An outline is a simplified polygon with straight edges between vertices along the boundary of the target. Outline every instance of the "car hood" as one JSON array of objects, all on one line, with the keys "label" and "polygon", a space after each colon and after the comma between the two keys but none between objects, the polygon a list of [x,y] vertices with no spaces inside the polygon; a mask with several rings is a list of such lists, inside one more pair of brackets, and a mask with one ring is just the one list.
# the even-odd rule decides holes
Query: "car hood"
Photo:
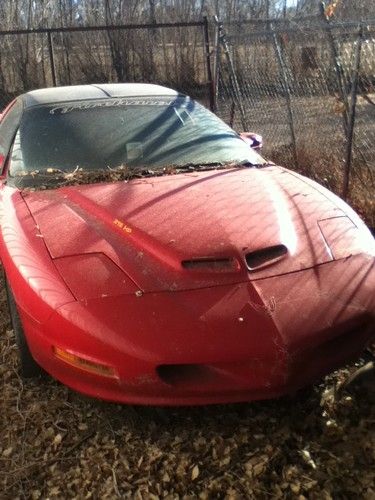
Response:
[{"label": "car hood", "polygon": [[244,168],[201,172],[137,179],[121,182],[71,186],[52,190],[23,192],[24,199],[36,222],[38,235],[44,238],[47,249],[59,268],[64,261],[68,267],[74,259],[90,255],[102,255],[129,277],[140,291],[182,290],[234,283],[274,276],[309,268],[363,250],[364,243],[348,244],[359,231],[352,211],[336,197],[320,186],[294,173],[276,166],[262,168]]}]

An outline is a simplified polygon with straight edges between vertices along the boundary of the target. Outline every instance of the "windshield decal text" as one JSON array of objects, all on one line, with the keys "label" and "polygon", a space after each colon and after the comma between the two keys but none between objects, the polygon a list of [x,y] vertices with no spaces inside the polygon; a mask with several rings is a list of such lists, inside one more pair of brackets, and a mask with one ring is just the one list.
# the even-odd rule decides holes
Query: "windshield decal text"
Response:
[{"label": "windshield decal text", "polygon": [[138,99],[120,98],[118,99],[110,99],[106,101],[96,102],[84,102],[56,107],[52,108],[49,112],[51,114],[64,114],[79,110],[86,110],[100,108],[130,106],[169,106],[175,104],[175,100],[155,99]]}]

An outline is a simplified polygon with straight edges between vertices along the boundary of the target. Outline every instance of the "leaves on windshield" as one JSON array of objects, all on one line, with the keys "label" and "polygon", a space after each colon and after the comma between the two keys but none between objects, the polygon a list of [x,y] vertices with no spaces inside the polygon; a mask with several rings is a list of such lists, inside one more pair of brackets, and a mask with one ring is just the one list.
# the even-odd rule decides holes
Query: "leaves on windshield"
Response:
[{"label": "leaves on windshield", "polygon": [[112,182],[127,181],[138,178],[144,178],[153,177],[198,171],[217,170],[223,169],[244,168],[251,166],[250,164],[239,164],[231,162],[226,164],[209,164],[197,165],[189,164],[182,166],[169,165],[159,169],[136,168],[125,165],[121,165],[115,168],[108,167],[104,169],[87,170],[77,166],[73,171],[68,172],[52,167],[41,170],[37,170],[26,172],[19,172],[10,179],[18,188],[32,191],[36,190],[51,189],[68,186],[106,182]]},{"label": "leaves on windshield", "polygon": [[130,168],[125,165],[113,168],[89,170],[78,167],[74,171],[66,172],[52,167],[45,169],[19,173],[13,177],[14,183],[20,188],[31,190],[37,190],[48,189],[83,184],[91,184],[103,182],[108,182],[127,181],[131,179],[151,176],[156,175],[163,175],[163,171],[155,172],[145,169],[138,169]]}]

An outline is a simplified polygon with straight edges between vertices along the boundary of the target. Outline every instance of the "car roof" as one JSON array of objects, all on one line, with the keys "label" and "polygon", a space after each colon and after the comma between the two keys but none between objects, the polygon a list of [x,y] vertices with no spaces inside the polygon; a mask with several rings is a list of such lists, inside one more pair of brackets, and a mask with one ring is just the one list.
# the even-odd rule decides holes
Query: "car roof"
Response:
[{"label": "car roof", "polygon": [[54,104],[62,102],[81,100],[100,99],[126,97],[166,96],[178,96],[183,95],[172,89],[158,85],[139,83],[107,83],[103,84],[97,84],[55,87],[46,88],[30,91],[21,96],[25,108],[27,108],[43,104]]}]

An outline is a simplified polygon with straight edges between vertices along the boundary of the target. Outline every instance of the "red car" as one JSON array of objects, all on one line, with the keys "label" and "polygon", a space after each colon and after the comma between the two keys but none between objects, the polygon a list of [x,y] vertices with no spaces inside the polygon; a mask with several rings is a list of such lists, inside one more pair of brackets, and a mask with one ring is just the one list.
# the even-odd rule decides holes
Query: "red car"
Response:
[{"label": "red car", "polygon": [[347,204],[318,184],[291,171],[266,162],[239,135],[194,100],[161,86],[137,84],[105,84],[35,90],[18,97],[5,111],[0,126],[1,179],[0,184],[0,256],[6,279],[11,317],[20,352],[22,373],[27,376],[38,373],[40,367],[68,386],[92,396],[118,402],[169,405],[220,403],[275,397],[305,385],[360,354],[375,334],[375,241],[366,226]]}]

